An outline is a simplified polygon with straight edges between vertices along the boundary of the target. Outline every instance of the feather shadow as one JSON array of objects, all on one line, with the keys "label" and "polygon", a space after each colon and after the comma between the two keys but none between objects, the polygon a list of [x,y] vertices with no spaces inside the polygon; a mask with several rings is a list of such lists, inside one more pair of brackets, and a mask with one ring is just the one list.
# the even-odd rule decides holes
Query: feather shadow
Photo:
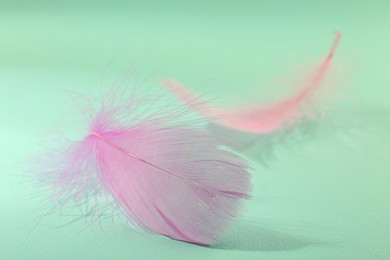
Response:
[{"label": "feather shadow", "polygon": [[266,229],[262,227],[248,223],[240,222],[235,225],[222,237],[218,241],[213,247],[214,249],[225,250],[254,251],[290,251],[299,249],[310,246],[326,243],[327,242],[312,238],[306,237],[302,235],[291,234],[291,233]]},{"label": "feather shadow", "polygon": [[232,148],[239,151],[264,167],[268,168],[278,161],[278,153],[287,149],[295,154],[295,149],[303,144],[310,142],[344,143],[345,139],[355,135],[365,134],[372,135],[379,131],[385,133],[390,133],[390,110],[383,108],[366,106],[349,111],[339,111],[339,114],[328,118],[325,118],[321,121],[305,120],[294,126],[271,133],[261,135],[248,133],[240,132],[213,124],[209,124],[208,129],[221,139],[230,144]]}]

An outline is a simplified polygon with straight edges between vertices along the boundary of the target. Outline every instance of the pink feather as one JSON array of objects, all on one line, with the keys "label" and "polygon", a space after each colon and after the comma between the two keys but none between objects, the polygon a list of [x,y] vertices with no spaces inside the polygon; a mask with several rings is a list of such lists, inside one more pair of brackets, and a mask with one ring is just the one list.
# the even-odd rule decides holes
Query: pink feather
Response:
[{"label": "pink feather", "polygon": [[[199,114],[207,118],[211,118],[215,124],[241,131],[252,133],[265,133],[274,131],[280,128],[298,121],[304,114],[303,105],[309,101],[313,94],[319,89],[324,78],[331,64],[332,59],[341,37],[341,33],[337,32],[331,50],[323,62],[313,74],[309,76],[307,83],[301,89],[297,94],[285,100],[272,104],[236,109],[228,109],[215,107],[192,92],[181,83],[174,79],[161,79],[160,81],[163,86]],[[194,106],[191,104],[195,101],[202,103],[202,107],[198,105]]]},{"label": "pink feather", "polygon": [[96,111],[93,106],[86,110],[88,116],[91,120],[88,134],[81,140],[72,144],[63,151],[50,155],[50,164],[45,164],[42,180],[55,190],[55,199],[58,203],[79,205],[93,200],[100,209],[113,204],[131,223],[145,230],[167,236],[179,240],[202,245],[210,245],[227,228],[229,223],[239,214],[243,199],[248,199],[251,188],[247,161],[235,154],[224,149],[222,143],[199,125],[186,119],[188,112],[185,108],[166,106],[148,113],[138,105],[151,106],[157,102],[153,96],[140,97],[138,93],[133,93],[130,98],[124,100],[122,92],[116,91],[108,94],[100,103],[100,108]]}]

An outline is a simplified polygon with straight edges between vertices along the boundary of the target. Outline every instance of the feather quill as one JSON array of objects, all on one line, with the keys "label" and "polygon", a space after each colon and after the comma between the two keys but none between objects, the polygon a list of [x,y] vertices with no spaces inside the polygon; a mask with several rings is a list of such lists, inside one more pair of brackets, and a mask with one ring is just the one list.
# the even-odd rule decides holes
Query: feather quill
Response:
[{"label": "feather quill", "polygon": [[[333,56],[341,38],[341,33],[337,32],[336,36],[330,51],[325,59],[308,79],[307,83],[302,87],[298,93],[285,100],[271,104],[252,106],[244,108],[234,109],[228,109],[214,106],[198,96],[177,80],[173,79],[160,79],[160,83],[169,91],[184,103],[189,106],[200,115],[212,119],[212,122],[218,125],[240,131],[259,134],[262,133],[272,132],[286,126],[294,123],[303,117],[305,113],[303,109],[303,105],[309,102],[314,93],[318,91],[324,78],[329,70]],[[198,101],[203,106],[195,105],[191,105]]]},{"label": "feather quill", "polygon": [[[152,105],[157,103],[154,96],[143,96],[136,90],[129,98],[123,98],[123,92],[113,89],[95,106],[88,107],[85,112],[89,120],[89,129],[85,137],[81,140],[70,144],[62,151],[50,154],[49,163],[44,163],[41,172],[41,180],[54,189],[54,200],[61,204],[79,205],[94,200],[96,209],[112,205],[132,224],[144,230],[164,235],[174,239],[202,245],[210,245],[228,226],[231,221],[239,215],[243,200],[250,198],[251,187],[248,161],[225,149],[223,143],[212,135],[201,125],[195,123],[187,118],[190,111],[183,107],[173,107],[167,104],[158,110]],[[140,109],[140,104],[149,109]]]}]

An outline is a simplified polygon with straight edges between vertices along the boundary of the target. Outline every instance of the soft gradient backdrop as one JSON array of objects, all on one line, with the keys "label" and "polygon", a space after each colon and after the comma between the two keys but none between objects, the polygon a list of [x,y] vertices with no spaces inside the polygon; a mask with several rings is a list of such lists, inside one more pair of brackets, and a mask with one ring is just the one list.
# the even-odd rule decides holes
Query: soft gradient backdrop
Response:
[{"label": "soft gradient backdrop", "polygon": [[[384,0],[362,1],[290,1],[286,0],[258,1],[72,1],[17,1],[0,1],[0,259],[268,259],[390,259],[390,75],[389,71],[390,55],[390,3]],[[39,149],[47,136],[65,129],[68,135],[79,134],[79,121],[72,119],[72,103],[64,90],[97,93],[99,88],[108,85],[132,64],[141,67],[142,78],[154,73],[146,84],[158,89],[157,76],[174,77],[222,102],[232,97],[242,98],[251,91],[265,94],[258,99],[265,99],[274,92],[280,93],[285,90],[279,82],[298,67],[320,60],[329,49],[335,29],[345,33],[335,59],[341,64],[340,75],[349,105],[337,108],[332,116],[317,126],[302,126],[302,130],[280,143],[271,141],[268,137],[259,137],[253,149],[242,153],[258,165],[253,174],[254,198],[247,206],[245,216],[234,224],[214,248],[201,247],[134,231],[122,224],[105,221],[103,232],[97,224],[89,227],[82,218],[75,222],[76,216],[53,214],[44,217],[47,208],[42,204],[43,196],[30,187],[28,173],[24,171],[24,160]]]}]

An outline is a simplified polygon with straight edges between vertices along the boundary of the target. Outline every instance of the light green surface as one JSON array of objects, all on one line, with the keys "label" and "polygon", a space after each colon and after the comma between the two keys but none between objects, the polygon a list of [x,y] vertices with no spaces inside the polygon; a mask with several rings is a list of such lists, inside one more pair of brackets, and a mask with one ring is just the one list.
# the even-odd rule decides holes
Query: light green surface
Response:
[{"label": "light green surface", "polygon": [[[0,9],[0,146],[0,259],[278,259],[390,259],[390,161],[390,86],[389,60],[390,56],[389,14],[390,4],[385,1],[356,1],[215,1],[211,3],[207,1],[154,1],[139,1],[135,3],[99,3],[95,1],[55,4],[48,1],[1,1]],[[264,93],[274,92],[271,82],[295,66],[321,58],[328,49],[335,30],[343,31],[344,35],[336,58],[348,68],[349,93],[353,94],[357,108],[347,114],[348,121],[335,126],[331,123],[320,126],[314,134],[300,135],[298,139],[273,147],[255,147],[244,154],[257,163],[264,154],[277,156],[266,168],[260,165],[253,174],[254,198],[247,206],[246,215],[227,232],[215,248],[200,247],[175,241],[163,237],[136,233],[119,223],[114,225],[107,221],[102,232],[97,224],[89,228],[82,219],[72,224],[67,224],[73,217],[50,215],[42,219],[44,209],[40,202],[41,195],[30,188],[22,170],[24,158],[36,151],[47,134],[63,129],[77,132],[78,124],[61,119],[71,112],[71,103],[61,89],[96,93],[102,73],[104,86],[130,65],[140,65],[147,56],[142,69],[145,74],[157,68],[155,75],[175,77],[212,96],[230,97],[243,95],[255,85]],[[114,57],[114,63],[105,73],[101,72]],[[201,81],[217,79],[205,87]]]}]

